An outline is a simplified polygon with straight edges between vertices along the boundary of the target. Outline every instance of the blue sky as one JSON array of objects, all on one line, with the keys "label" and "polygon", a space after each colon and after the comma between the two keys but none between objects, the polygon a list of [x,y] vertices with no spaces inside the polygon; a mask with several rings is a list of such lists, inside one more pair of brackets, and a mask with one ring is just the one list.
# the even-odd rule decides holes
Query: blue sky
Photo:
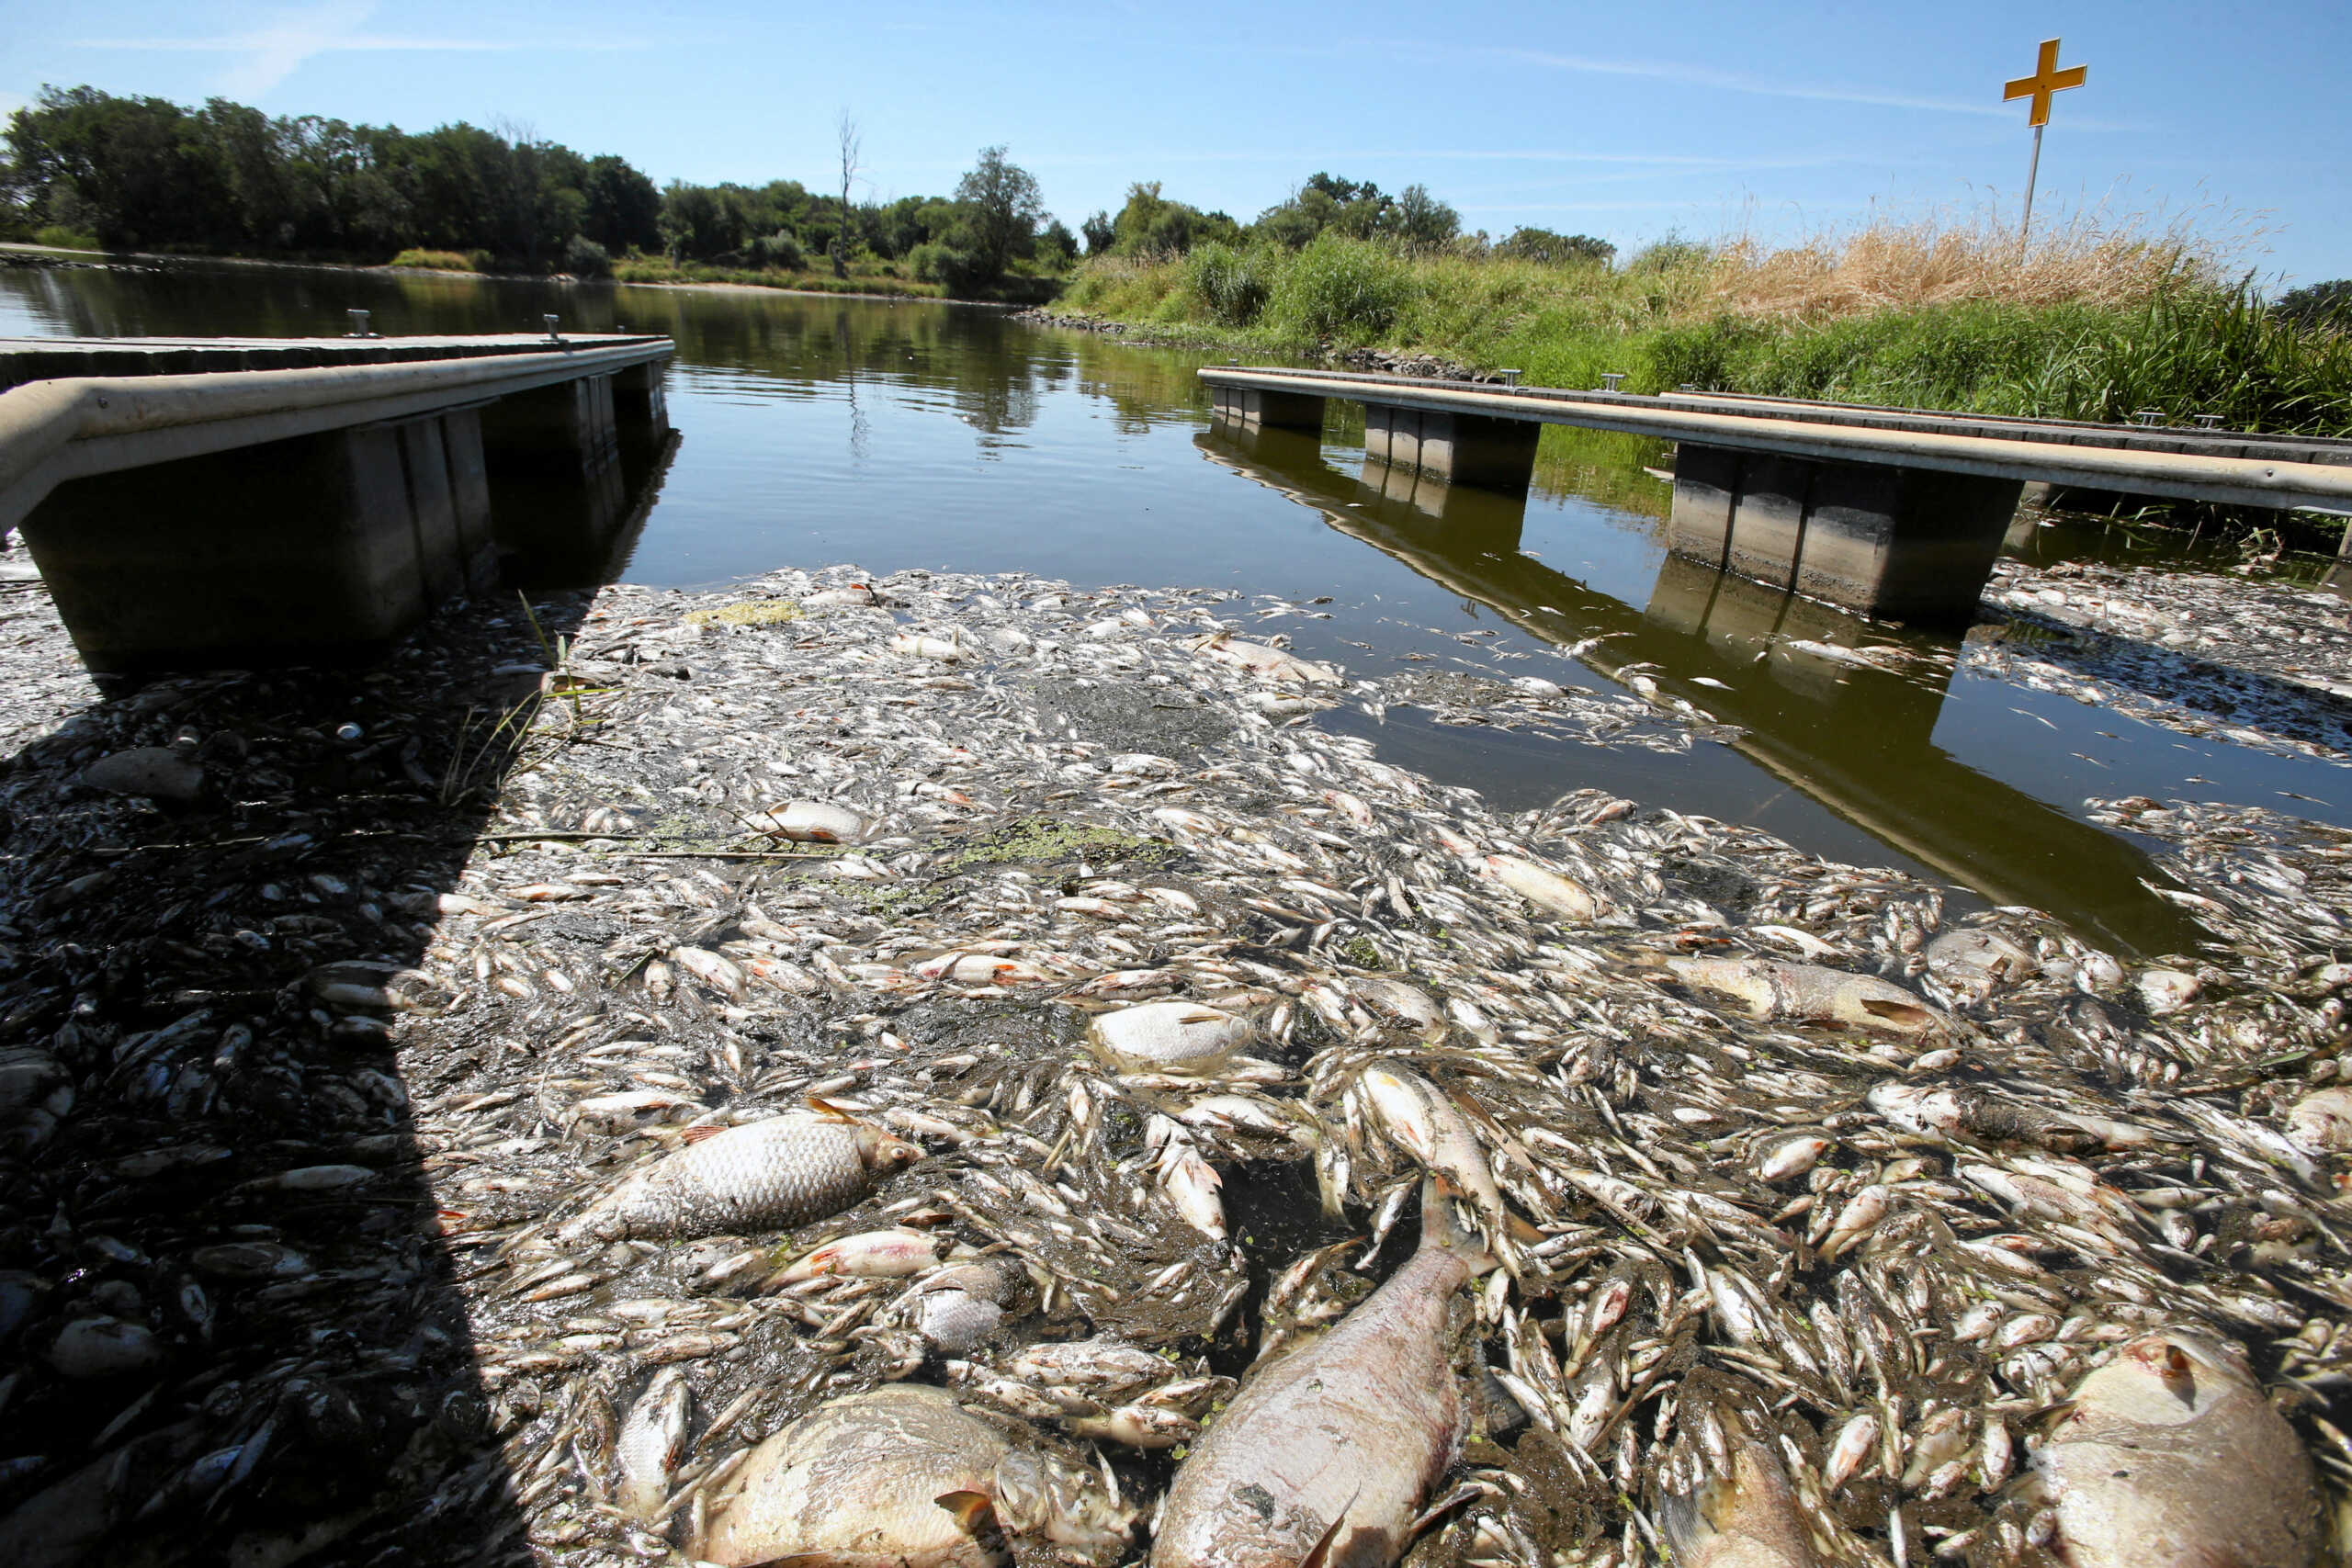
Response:
[{"label": "blue sky", "polygon": [[0,0],[0,110],[53,82],[192,101],[219,93],[270,109],[423,128],[453,118],[521,126],[588,152],[618,152],[658,178],[831,180],[834,118],[845,107],[864,124],[867,195],[944,192],[983,143],[1001,142],[1040,179],[1048,207],[1069,221],[1119,202],[1128,181],[1159,178],[1169,195],[1250,218],[1318,168],[1397,188],[1418,180],[1498,236],[1522,222],[1634,243],[1667,232],[1790,234],[1869,214],[2017,203],[2030,148],[2024,105],[2000,103],[2001,82],[2029,73],[2041,38],[2064,37],[2064,64],[2087,64],[2088,85],[2056,98],[2037,209],[2087,204],[2225,214],[2235,231],[2262,231],[2245,263],[2291,281],[2352,276],[2352,107],[2340,80],[2352,52],[2352,6],[2299,1],[2253,9],[2207,4],[1648,5],[1102,3],[979,7],[898,0],[881,6],[513,4],[326,0],[286,6],[202,0]]}]

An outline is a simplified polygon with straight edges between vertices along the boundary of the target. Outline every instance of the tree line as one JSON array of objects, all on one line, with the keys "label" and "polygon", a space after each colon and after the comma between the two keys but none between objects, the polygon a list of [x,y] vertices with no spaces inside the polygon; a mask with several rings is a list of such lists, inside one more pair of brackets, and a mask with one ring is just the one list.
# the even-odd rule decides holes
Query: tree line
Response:
[{"label": "tree line", "polygon": [[89,86],[47,89],[8,118],[0,172],[0,234],[88,235],[106,248],[381,262],[407,251],[454,253],[489,269],[601,276],[632,254],[724,268],[805,269],[821,256],[841,275],[852,260],[903,271],[957,293],[982,290],[1016,267],[1053,276],[1084,254],[1177,256],[1205,242],[1300,249],[1326,231],[1423,251],[1447,249],[1558,263],[1609,262],[1614,248],[1601,239],[1522,227],[1499,243],[1463,231],[1458,212],[1417,183],[1391,195],[1374,183],[1317,173],[1250,224],[1165,197],[1159,181],[1134,184],[1119,212],[1096,211],[1076,235],[1045,212],[1036,180],[997,147],[985,148],[951,195],[856,201],[858,135],[853,119],[841,121],[839,194],[781,178],[762,184],[656,182],[619,155],[586,155],[521,128],[451,124],[417,133],[314,116],[275,117],[220,97],[191,109],[161,98],[120,96]]},{"label": "tree line", "polygon": [[1021,261],[1056,271],[1077,253],[1078,240],[1044,213],[1037,182],[997,147],[985,149],[952,195],[862,203],[852,198],[856,128],[843,118],[842,195],[814,192],[797,180],[660,186],[619,155],[588,156],[521,128],[449,124],[419,133],[313,116],[274,117],[219,97],[195,108],[83,86],[49,89],[8,118],[0,174],[0,234],[28,238],[48,232],[88,236],[109,249],[382,261],[407,250],[458,253],[502,270],[600,275],[628,254],[725,266],[803,268],[811,256],[905,261],[918,276],[959,289],[983,287]]},{"label": "tree line", "polygon": [[1298,251],[1327,231],[1353,239],[1385,240],[1407,250],[1491,254],[1559,265],[1611,262],[1616,247],[1593,236],[1522,226],[1498,243],[1482,231],[1464,232],[1458,212],[1417,183],[1391,195],[1371,181],[1355,181],[1317,171],[1287,197],[1245,225],[1222,211],[1206,211],[1164,197],[1160,182],[1135,183],[1118,214],[1097,210],[1080,225],[1089,255],[1178,256],[1206,242],[1238,247],[1265,243]]}]

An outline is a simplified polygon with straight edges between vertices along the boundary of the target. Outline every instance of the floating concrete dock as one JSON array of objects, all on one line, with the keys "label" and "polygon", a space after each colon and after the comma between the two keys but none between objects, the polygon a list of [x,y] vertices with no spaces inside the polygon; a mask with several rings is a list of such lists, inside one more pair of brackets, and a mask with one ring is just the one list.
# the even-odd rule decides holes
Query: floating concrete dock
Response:
[{"label": "floating concrete dock", "polygon": [[611,532],[627,512],[619,459],[669,437],[663,377],[673,345],[666,336],[537,336],[264,340],[0,340],[0,528],[19,527],[89,669],[116,671],[363,657],[400,637],[445,599],[489,586],[515,563]]},{"label": "floating concrete dock", "polygon": [[1329,400],[1357,401],[1365,409],[1365,457],[1452,482],[1523,495],[1532,477],[1537,433],[1546,423],[1658,437],[1679,443],[1669,546],[1675,554],[1869,615],[1922,622],[1969,620],[2027,481],[2252,507],[2352,506],[2352,441],[2048,420],[2000,419],[1882,407],[1693,392],[1651,396],[1270,367],[1213,367],[1201,369],[1216,420],[1231,428],[1320,432]]}]

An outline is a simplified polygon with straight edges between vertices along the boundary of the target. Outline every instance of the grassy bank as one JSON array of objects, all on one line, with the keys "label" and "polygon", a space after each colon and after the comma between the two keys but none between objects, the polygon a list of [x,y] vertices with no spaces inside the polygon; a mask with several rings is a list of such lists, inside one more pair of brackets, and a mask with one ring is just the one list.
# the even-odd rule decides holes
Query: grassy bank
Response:
[{"label": "grassy bank", "polygon": [[1716,389],[2109,421],[2152,407],[2178,421],[2212,412],[2233,428],[2352,435],[2352,335],[2284,320],[2222,273],[2211,254],[2186,237],[2078,226],[2048,236],[2020,257],[2014,235],[1982,225],[1883,225],[1794,246],[1666,242],[1615,267],[1598,262],[1551,264],[1454,251],[1421,254],[1328,233],[1301,249],[1204,243],[1182,257],[1090,259],[1057,306],[1144,325],[1172,338],[1288,352],[1367,347],[1443,355],[1480,369],[1516,367],[1534,384],[1597,387],[1602,372],[1625,372],[1627,389],[1654,392],[1690,383]]}]

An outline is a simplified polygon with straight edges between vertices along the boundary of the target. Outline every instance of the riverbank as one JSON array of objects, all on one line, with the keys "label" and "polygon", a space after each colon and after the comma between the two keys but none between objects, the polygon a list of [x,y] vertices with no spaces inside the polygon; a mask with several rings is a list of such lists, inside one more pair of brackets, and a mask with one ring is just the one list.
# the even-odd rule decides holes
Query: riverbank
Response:
[{"label": "riverbank", "polygon": [[[2340,1469],[2325,1394],[2352,1370],[2352,1258],[2342,1250],[2347,834],[2273,814],[2113,801],[2116,819],[2160,840],[2213,942],[2167,961],[2127,964],[2022,908],[1951,919],[1939,886],[1806,856],[1760,832],[1581,789],[1514,815],[1396,767],[1312,716],[1408,694],[1283,654],[1234,591],[1077,590],[1028,577],[779,571],[712,595],[627,587],[458,608],[375,669],[192,676],[94,701],[40,591],[12,588],[0,676],[14,699],[0,787],[0,1016],[9,1022],[0,1299],[17,1424],[44,1440],[0,1472],[0,1539],[14,1562],[364,1560],[392,1552],[546,1564],[688,1553],[746,1475],[745,1451],[820,1402],[900,1381],[945,1387],[1038,1445],[1102,1461],[1147,1512],[1260,1356],[1340,1316],[1408,1254],[1421,1158],[1487,1176],[1520,1238],[1457,1361],[1472,1423],[1463,1472],[1489,1479],[1441,1529],[1456,1555],[1623,1568],[1712,1462],[1679,1409],[1774,1423],[1767,1458],[1811,1508],[1788,1525],[1853,1558],[2029,1527],[2002,1485],[2043,1438],[2024,1419],[2144,1335],[2188,1328],[2247,1348],[2306,1451]],[[559,1230],[618,1179],[733,1124],[802,1113],[811,1100],[917,1146],[820,1214],[718,1234]],[[1159,1000],[1246,1036],[1185,1064],[1108,1055],[1102,1021]],[[1023,1350],[1082,1337],[1162,1353],[1166,1371],[1060,1387]],[[1668,730],[1695,722],[1668,695],[1603,700],[1539,682],[1507,694],[1532,718],[1594,728],[1621,702]],[[1399,1128],[1371,1068],[1444,1110],[1469,1159]],[[823,1240],[879,1232],[896,1261],[786,1269]],[[165,800],[111,793],[140,747]],[[967,1332],[922,1304],[952,1289]],[[1851,1458],[1857,1420],[1889,1445]]]},{"label": "riverbank", "polygon": [[1625,389],[1657,393],[1688,383],[1725,390],[1997,413],[2117,421],[2153,407],[2178,423],[2210,412],[2232,429],[2352,434],[2352,335],[2275,316],[2245,286],[2233,288],[2177,252],[2135,241],[2085,244],[2018,263],[1981,238],[1950,257],[1931,244],[1907,257],[1859,235],[1839,251],[1762,252],[1739,246],[1661,248],[1624,265],[1544,264],[1497,255],[1421,254],[1327,234],[1301,251],[1204,245],[1184,257],[1090,259],[1055,308],[1172,341],[1288,353],[1330,353],[1366,348],[1449,361],[1477,374],[1515,367],[1533,385],[1596,387],[1604,372],[1623,373]]},{"label": "riverbank", "polygon": [[1063,283],[1059,278],[1008,279],[1004,288],[970,298],[950,295],[942,286],[865,272],[839,280],[820,270],[789,274],[639,260],[618,262],[611,277],[588,277],[564,274],[510,274],[443,266],[376,265],[322,261],[57,249],[27,243],[0,242],[0,265],[56,265],[135,268],[151,272],[175,265],[368,274],[376,276],[583,285],[625,285],[650,288],[754,290],[788,295],[874,299],[925,299],[949,303],[978,303],[1026,306],[1052,298]]}]

